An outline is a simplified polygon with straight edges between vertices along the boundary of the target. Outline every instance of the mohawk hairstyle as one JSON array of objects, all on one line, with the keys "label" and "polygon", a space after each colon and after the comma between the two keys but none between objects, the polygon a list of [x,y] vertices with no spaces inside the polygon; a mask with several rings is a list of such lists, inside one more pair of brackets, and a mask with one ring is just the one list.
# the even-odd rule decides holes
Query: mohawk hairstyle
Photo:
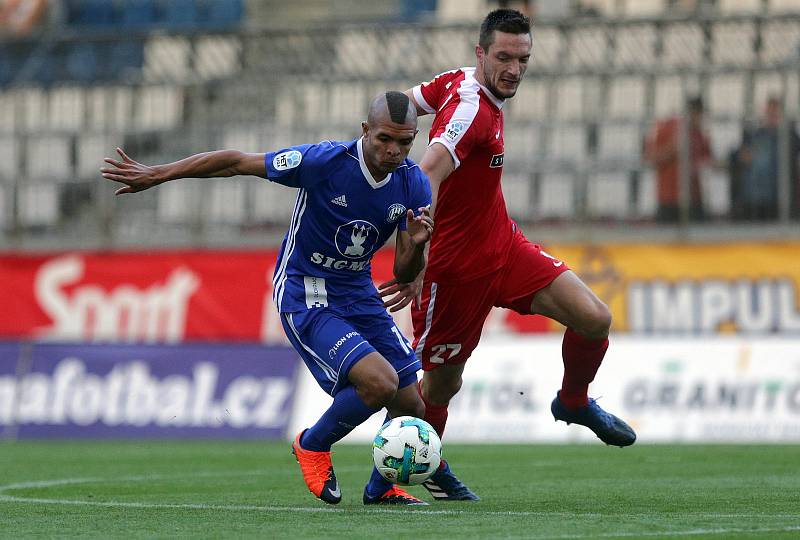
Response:
[{"label": "mohawk hairstyle", "polygon": [[479,44],[484,51],[487,51],[494,40],[494,31],[498,31],[511,34],[530,34],[531,28],[531,24],[530,19],[518,11],[511,9],[507,9],[503,8],[492,11],[486,16],[481,25],[479,40]]},{"label": "mohawk hairstyle", "polygon": [[406,94],[396,91],[389,91],[385,93],[387,105],[390,116],[392,122],[398,124],[404,124],[408,113],[410,100]]}]

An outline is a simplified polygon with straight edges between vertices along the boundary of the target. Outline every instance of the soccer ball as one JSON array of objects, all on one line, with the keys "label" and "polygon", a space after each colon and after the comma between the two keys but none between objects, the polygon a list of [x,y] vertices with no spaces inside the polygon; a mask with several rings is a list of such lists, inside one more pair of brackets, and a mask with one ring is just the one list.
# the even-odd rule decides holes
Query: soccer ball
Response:
[{"label": "soccer ball", "polygon": [[426,481],[438,469],[441,459],[441,440],[431,425],[421,419],[409,416],[400,416],[392,419],[381,427],[374,439],[372,452],[375,467],[386,480],[401,485],[415,485]]}]

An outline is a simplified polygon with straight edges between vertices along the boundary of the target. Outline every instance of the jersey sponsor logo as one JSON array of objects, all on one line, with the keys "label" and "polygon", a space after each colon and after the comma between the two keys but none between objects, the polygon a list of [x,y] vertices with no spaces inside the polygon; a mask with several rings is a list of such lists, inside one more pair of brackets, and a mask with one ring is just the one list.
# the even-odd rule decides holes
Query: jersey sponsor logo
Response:
[{"label": "jersey sponsor logo", "polygon": [[399,218],[406,213],[406,207],[399,203],[394,203],[388,208],[387,213],[387,222],[392,223],[398,221]]},{"label": "jersey sponsor logo", "polygon": [[363,220],[353,220],[339,227],[336,234],[335,243],[337,249],[341,255],[350,259],[356,259],[370,256],[378,240],[378,230],[375,226],[368,222]]},{"label": "jersey sponsor logo", "polygon": [[275,169],[280,171],[295,168],[301,163],[302,155],[298,150],[292,150],[291,151],[283,152],[275,156],[273,160],[273,166]]},{"label": "jersey sponsor logo", "polygon": [[498,168],[503,166],[504,160],[504,153],[500,153],[502,154],[497,154],[492,156],[489,167],[492,168]]},{"label": "jersey sponsor logo", "polygon": [[345,195],[343,194],[332,199],[331,203],[344,207],[348,207],[347,202]]},{"label": "jersey sponsor logo", "polygon": [[456,121],[448,124],[443,135],[445,139],[451,142],[455,142],[455,141],[467,127],[467,122]]}]

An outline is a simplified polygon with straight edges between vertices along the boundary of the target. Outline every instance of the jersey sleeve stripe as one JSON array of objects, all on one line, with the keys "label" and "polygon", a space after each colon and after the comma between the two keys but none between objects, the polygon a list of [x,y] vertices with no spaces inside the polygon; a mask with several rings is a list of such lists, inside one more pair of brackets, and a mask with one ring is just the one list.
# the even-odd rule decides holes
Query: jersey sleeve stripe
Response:
[{"label": "jersey sleeve stripe", "polygon": [[421,87],[423,85],[417,85],[412,90],[414,98],[418,105],[429,114],[435,113],[436,111],[425,99],[422,94]]},{"label": "jersey sleeve stripe", "polygon": [[438,136],[431,140],[429,146],[437,142],[443,144],[448,150],[453,158],[456,170],[460,165],[460,161],[456,150],[459,142],[472,127],[480,106],[479,85],[473,76],[467,76],[459,85],[457,92],[459,96],[459,101],[442,134],[447,134],[452,126],[460,129],[454,129],[457,134],[454,138],[442,135]]}]

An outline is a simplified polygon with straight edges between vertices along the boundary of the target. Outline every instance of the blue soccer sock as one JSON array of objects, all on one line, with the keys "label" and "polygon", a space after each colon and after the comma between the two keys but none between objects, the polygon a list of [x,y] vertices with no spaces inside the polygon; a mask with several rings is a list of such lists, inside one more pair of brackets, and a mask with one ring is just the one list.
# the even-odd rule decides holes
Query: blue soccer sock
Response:
[{"label": "blue soccer sock", "polygon": [[312,427],[305,431],[300,442],[303,449],[314,451],[330,451],[332,445],[341,439],[380,409],[373,409],[366,405],[357,394],[355,386],[348,385],[337,393],[332,404],[329,408]]},{"label": "blue soccer sock", "polygon": [[[382,495],[392,487],[392,483],[386,480],[377,470],[373,465],[372,473],[370,478],[366,487],[366,492],[368,496],[374,498]],[[387,413],[384,423],[388,422],[391,418]]]}]

